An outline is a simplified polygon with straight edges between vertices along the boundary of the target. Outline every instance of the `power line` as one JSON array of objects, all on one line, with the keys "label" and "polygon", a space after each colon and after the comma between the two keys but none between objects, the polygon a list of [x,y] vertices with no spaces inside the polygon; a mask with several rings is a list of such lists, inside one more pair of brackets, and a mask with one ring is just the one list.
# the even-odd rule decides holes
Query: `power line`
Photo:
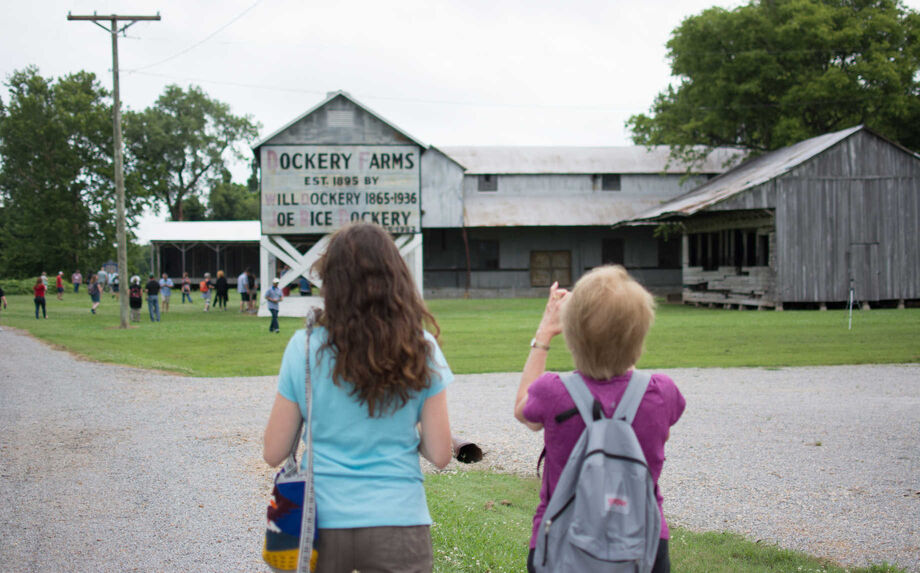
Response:
[{"label": "power line", "polygon": [[177,58],[185,54],[203,44],[237,21],[260,4],[264,0],[258,0],[232,19],[210,34],[198,42],[180,51],[175,54],[164,59],[141,67],[130,70],[125,70],[125,72],[137,72],[157,66]]},{"label": "power line", "polygon": [[[506,109],[538,109],[568,111],[588,111],[648,113],[649,106],[583,105],[578,105],[523,103],[509,103],[439,100],[367,94],[355,94],[364,100],[392,101],[400,103],[472,107],[486,107]],[[730,103],[723,105],[698,105],[694,108],[700,111],[718,111],[763,108],[787,108],[850,103],[872,99],[876,96],[869,94],[860,94],[848,97],[839,97],[832,99],[810,100],[799,100],[784,102],[770,102],[745,104],[737,103]],[[320,90],[227,81],[138,71],[139,75],[191,82],[204,83],[283,93],[315,94],[324,96],[329,92]]]},{"label": "power line", "polygon": [[[595,105],[563,105],[528,103],[507,103],[424,99],[363,94],[358,94],[361,99],[370,100],[391,101],[403,103],[476,107],[487,107],[529,109],[550,109],[580,111],[636,111],[635,107],[616,106],[599,104]],[[134,71],[133,73],[146,76],[193,82],[214,84],[276,92],[300,93],[326,95],[328,91],[280,86],[269,86],[262,84],[255,84],[181,76],[151,72]]]}]

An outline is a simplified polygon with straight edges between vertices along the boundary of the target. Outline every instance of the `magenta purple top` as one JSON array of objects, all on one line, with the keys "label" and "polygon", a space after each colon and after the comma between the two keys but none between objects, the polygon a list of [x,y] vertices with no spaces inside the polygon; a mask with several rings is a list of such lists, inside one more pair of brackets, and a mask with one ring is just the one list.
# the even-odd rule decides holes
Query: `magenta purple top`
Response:
[{"label": "magenta purple top", "polygon": [[[546,453],[539,504],[534,517],[530,547],[535,548],[538,529],[549,500],[561,474],[570,453],[585,427],[580,415],[576,414],[558,424],[555,420],[556,415],[576,407],[557,373],[545,373],[532,383],[528,390],[528,398],[523,411],[525,419],[543,425]],[[669,530],[662,511],[663,497],[658,486],[658,480],[665,460],[664,445],[669,436],[670,427],[676,423],[685,409],[685,400],[673,381],[665,374],[653,374],[651,380],[632,424],[655,483],[655,492],[661,516],[661,539],[669,539]],[[612,416],[615,407],[624,393],[632,371],[605,381],[597,381],[583,376],[591,392],[600,403],[606,416]]]}]

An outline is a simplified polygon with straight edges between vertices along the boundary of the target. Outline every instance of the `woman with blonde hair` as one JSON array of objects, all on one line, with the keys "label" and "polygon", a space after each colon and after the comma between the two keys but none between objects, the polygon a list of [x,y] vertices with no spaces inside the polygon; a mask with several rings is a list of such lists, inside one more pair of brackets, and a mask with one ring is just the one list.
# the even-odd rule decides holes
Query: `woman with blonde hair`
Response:
[{"label": "woman with blonde hair", "polygon": [[[580,414],[571,415],[575,405],[558,373],[544,372],[551,341],[562,332],[578,373],[608,418],[612,416],[628,385],[635,365],[641,356],[646,335],[654,320],[654,298],[620,266],[602,266],[584,275],[576,284],[571,293],[554,283],[524,368],[515,403],[515,417],[533,431],[544,430],[545,460],[539,504],[535,512],[527,568],[534,572],[533,558],[538,532],[548,503],[570,454],[585,427]],[[654,482],[661,522],[660,540],[653,573],[667,573],[670,569],[667,541],[669,534],[662,508],[663,498],[657,483],[664,464],[664,446],[669,436],[669,428],[679,420],[685,406],[684,399],[674,382],[666,375],[657,373],[652,376],[632,424]]]},{"label": "woman with blonde hair", "polygon": [[[450,461],[451,444],[445,388],[453,378],[436,340],[439,331],[391,237],[380,226],[358,222],[334,233],[314,269],[322,281],[323,308],[307,342],[304,329],[294,333],[282,358],[277,394],[264,435],[264,460],[274,467],[284,462],[302,420],[311,425],[314,484],[319,535],[317,571],[374,571],[427,572],[432,571],[431,520],[426,503],[419,454],[441,469]],[[308,358],[311,381],[312,420],[307,418],[305,376]]]},{"label": "woman with blonde hair", "polygon": [[228,300],[228,292],[229,286],[223,270],[218,270],[215,288],[216,296],[215,305],[225,311]]}]

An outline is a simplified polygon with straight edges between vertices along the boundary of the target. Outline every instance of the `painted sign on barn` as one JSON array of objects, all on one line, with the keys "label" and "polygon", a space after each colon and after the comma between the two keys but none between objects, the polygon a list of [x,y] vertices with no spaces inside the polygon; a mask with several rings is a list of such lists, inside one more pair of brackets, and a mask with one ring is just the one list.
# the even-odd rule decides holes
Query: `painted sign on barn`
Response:
[{"label": "painted sign on barn", "polygon": [[264,145],[261,149],[261,225],[263,234],[327,234],[352,221],[377,222],[393,234],[420,233],[420,168],[419,147],[410,145]]}]

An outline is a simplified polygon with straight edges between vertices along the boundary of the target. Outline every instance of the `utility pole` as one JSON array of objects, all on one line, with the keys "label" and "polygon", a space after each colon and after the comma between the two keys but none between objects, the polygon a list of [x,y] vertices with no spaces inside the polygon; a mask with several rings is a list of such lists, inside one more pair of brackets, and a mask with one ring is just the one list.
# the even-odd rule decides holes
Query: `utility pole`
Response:
[{"label": "utility pole", "polygon": [[[114,172],[116,192],[117,228],[117,260],[120,286],[124,289],[123,296],[119,296],[120,306],[120,328],[124,329],[128,328],[128,318],[129,312],[127,291],[129,287],[129,278],[127,274],[127,243],[125,225],[125,201],[121,121],[119,89],[119,75],[117,41],[118,34],[123,32],[137,21],[157,21],[161,19],[159,13],[154,16],[98,15],[73,15],[68,13],[67,20],[72,21],[90,21],[111,34],[113,62],[113,76]],[[109,27],[104,26],[100,21],[110,22]],[[119,29],[119,21],[128,22]]]}]

